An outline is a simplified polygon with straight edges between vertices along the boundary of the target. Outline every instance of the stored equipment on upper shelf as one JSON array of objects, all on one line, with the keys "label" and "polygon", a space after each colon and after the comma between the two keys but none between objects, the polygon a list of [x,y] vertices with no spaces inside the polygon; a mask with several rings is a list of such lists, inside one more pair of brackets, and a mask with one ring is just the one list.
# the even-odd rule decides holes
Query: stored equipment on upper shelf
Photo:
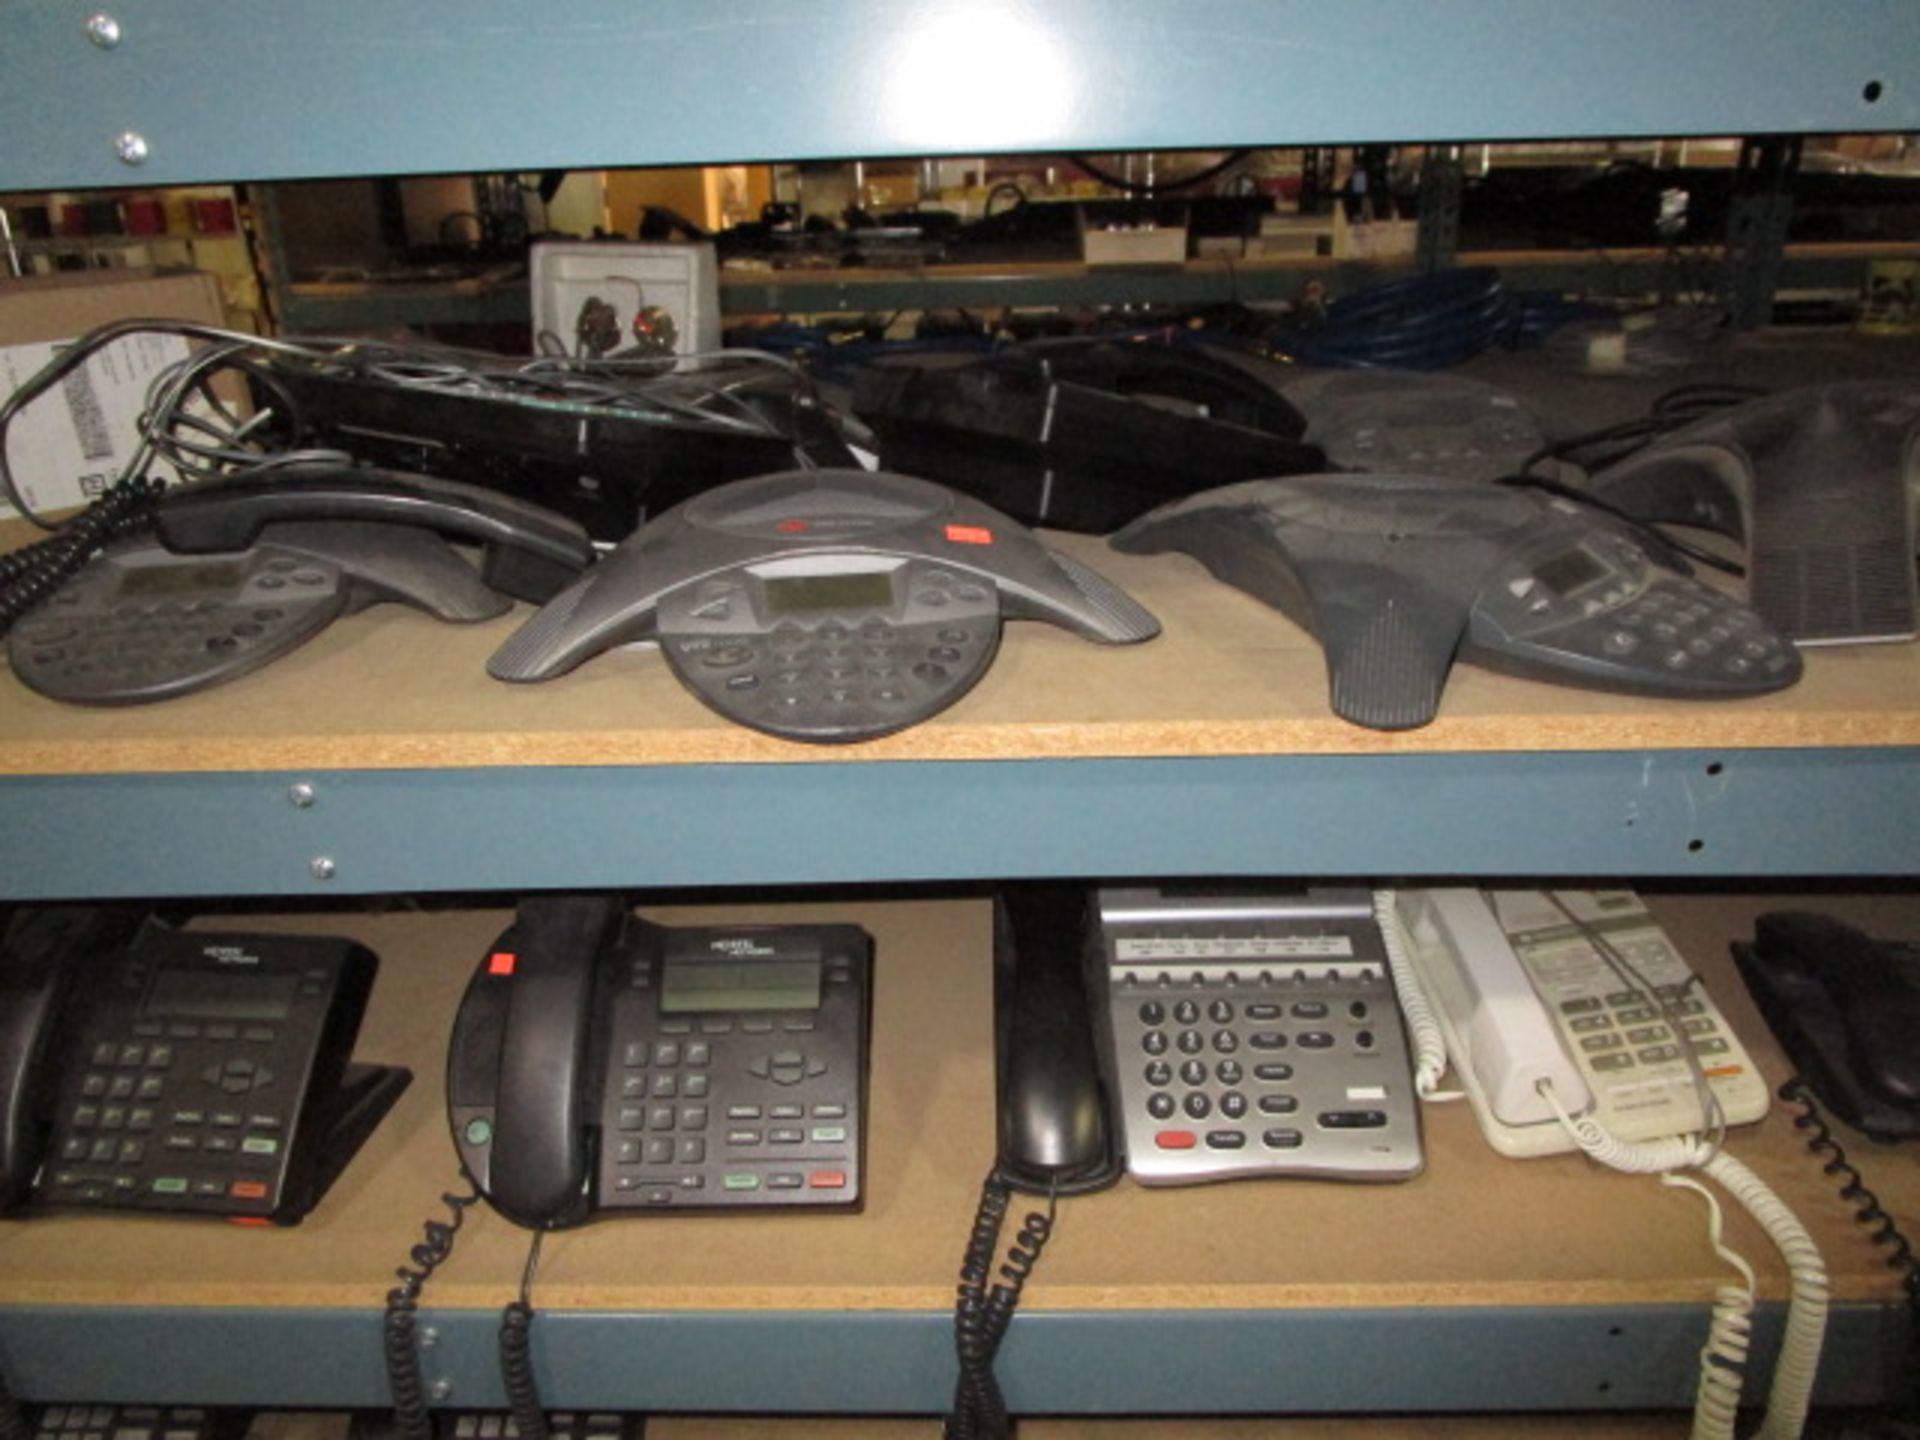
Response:
[{"label": "stored equipment on upper shelf", "polygon": [[1539,419],[1521,399],[1490,384],[1454,374],[1383,369],[1307,371],[1282,383],[1279,391],[1306,419],[1305,441],[1322,449],[1331,465],[1347,470],[1492,481],[1514,474],[1547,444]]},{"label": "stored equipment on upper shelf", "polygon": [[0,962],[0,1208],[28,1204],[212,1215],[294,1225],[319,1201],[412,1079],[405,1068],[348,1063],[378,964],[371,950],[342,938],[176,931],[131,910],[64,907],[17,911],[7,927]]},{"label": "stored equipment on upper shelf", "polygon": [[[105,705],[165,700],[238,678],[288,653],[341,617],[385,601],[403,603],[451,623],[486,620],[510,610],[514,598],[543,602],[592,561],[595,552],[584,531],[569,520],[499,492],[433,477],[309,462],[242,472],[174,489],[159,498],[150,517],[152,532],[115,540],[13,628],[9,637],[10,664],[21,681],[56,700]],[[454,549],[451,540],[480,546],[483,558],[477,570]]]},{"label": "stored equipment on upper shelf", "polygon": [[1101,644],[1135,644],[1159,633],[1156,620],[1116,586],[993,510],[929,482],[885,473],[822,469],[773,475],[726,485],[662,515],[542,609],[493,655],[489,673],[508,681],[550,680],[617,643],[657,638],[678,678],[702,701],[729,719],[785,738],[829,743],[866,739],[914,725],[954,703],[982,676],[997,651],[1003,617],[1047,620]]},{"label": "stored equipment on upper shelf", "polygon": [[1740,971],[1769,1025],[1822,1102],[1853,1127],[1881,1141],[1920,1137],[1920,1054],[1914,1039],[1920,1032],[1920,945],[1879,940],[1834,917],[1813,912],[1777,911],[1758,916],[1753,941],[1732,946]]},{"label": "stored equipment on upper shelf", "polygon": [[1142,1184],[1178,1184],[1254,1175],[1359,1180],[1407,1180],[1423,1168],[1420,1127],[1405,1038],[1370,893],[1364,890],[1273,891],[1166,886],[1100,889],[1093,973],[1109,1014],[1116,1123],[1125,1131],[1128,1172]]},{"label": "stored equipment on upper shelf", "polygon": [[1454,657],[1532,678],[1676,698],[1731,698],[1778,690],[1800,678],[1799,655],[1745,607],[1688,577],[1659,569],[1624,525],[1589,507],[1535,493],[1426,476],[1342,475],[1254,481],[1209,492],[1149,514],[1111,538],[1114,548],[1131,553],[1186,551],[1221,579],[1273,605],[1318,638],[1327,657],[1332,710],[1355,723],[1381,729],[1412,728],[1432,721]]},{"label": "stored equipment on upper shelf", "polygon": [[856,1206],[863,1198],[866,1065],[872,944],[864,930],[851,925],[665,927],[639,920],[611,896],[541,896],[522,901],[513,924],[483,956],[457,1014],[448,1053],[448,1119],[463,1168],[492,1205],[514,1223],[539,1229],[565,1227],[608,1212]]},{"label": "stored equipment on upper shelf", "polygon": [[1747,551],[1749,603],[1776,631],[1804,644],[1913,639],[1920,630],[1920,593],[1916,589],[1916,505],[1920,503],[1920,388],[1910,383],[1850,382],[1808,387],[1730,407],[1665,436],[1593,475],[1583,488],[1597,499],[1647,521],[1697,526],[1739,539]]},{"label": "stored equipment on upper shelf", "polygon": [[1324,468],[1322,452],[1301,440],[1304,421],[1288,402],[1254,373],[1197,347],[1111,339],[1038,341],[953,368],[870,365],[857,378],[851,407],[877,434],[885,468],[937,480],[1029,524],[1102,535],[1165,501],[1228,482]]}]

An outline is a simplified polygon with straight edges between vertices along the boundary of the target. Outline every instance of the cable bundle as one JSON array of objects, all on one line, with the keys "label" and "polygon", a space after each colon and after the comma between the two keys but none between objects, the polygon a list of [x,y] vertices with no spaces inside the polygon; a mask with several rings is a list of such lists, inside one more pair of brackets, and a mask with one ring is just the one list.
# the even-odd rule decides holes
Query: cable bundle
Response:
[{"label": "cable bundle", "polygon": [[1520,309],[1494,269],[1466,268],[1392,282],[1343,296],[1328,304],[1320,321],[1274,337],[1276,347],[1300,363],[1346,368],[1379,367],[1428,370],[1459,364],[1497,343],[1513,343]]},{"label": "cable bundle", "polygon": [[90,508],[72,519],[48,538],[0,557],[0,637],[6,636],[16,622],[49,597],[109,542],[141,531],[151,523],[153,507],[164,487],[157,481],[138,476],[115,484]]}]

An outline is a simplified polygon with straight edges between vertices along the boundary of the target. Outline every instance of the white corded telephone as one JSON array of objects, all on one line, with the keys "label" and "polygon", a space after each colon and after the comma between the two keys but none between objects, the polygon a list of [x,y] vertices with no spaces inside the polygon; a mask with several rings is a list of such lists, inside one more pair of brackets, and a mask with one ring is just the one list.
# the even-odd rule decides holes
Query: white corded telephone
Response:
[{"label": "white corded telephone", "polygon": [[1645,1141],[1713,1128],[1701,1099],[1703,1085],[1718,1105],[1720,1125],[1748,1124],[1765,1116],[1768,1089],[1716,1006],[1635,894],[1629,891],[1493,891],[1456,888],[1399,892],[1393,902],[1399,938],[1425,992],[1461,1083],[1490,1143],[1503,1154],[1524,1157],[1571,1151],[1576,1143],[1539,1087],[1546,1081],[1568,1114],[1590,1117],[1620,1141]]},{"label": "white corded telephone", "polygon": [[1718,1147],[1725,1126],[1759,1120],[1769,1104],[1765,1084],[1712,1003],[1639,900],[1629,892],[1435,890],[1377,893],[1376,906],[1413,1047],[1416,1088],[1426,1099],[1457,1098],[1438,1089],[1450,1062],[1491,1144],[1506,1155],[1537,1156],[1579,1149],[1601,1164],[1695,1190],[1709,1201],[1713,1247],[1745,1280],[1717,1292],[1702,1362],[1693,1433],[1695,1440],[1733,1440],[1755,1299],[1751,1267],[1720,1243],[1718,1205],[1691,1172],[1711,1177],[1760,1224],[1786,1261],[1793,1284],[1786,1329],[1759,1440],[1793,1440],[1804,1428],[1824,1334],[1828,1286],[1823,1259],[1802,1225],[1756,1174]]}]

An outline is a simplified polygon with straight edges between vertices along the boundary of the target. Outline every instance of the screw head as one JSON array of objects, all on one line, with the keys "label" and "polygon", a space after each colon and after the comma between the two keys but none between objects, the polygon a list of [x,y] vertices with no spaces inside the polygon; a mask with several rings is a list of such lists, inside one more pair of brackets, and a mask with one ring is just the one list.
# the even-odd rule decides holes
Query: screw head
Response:
[{"label": "screw head", "polygon": [[443,1378],[433,1381],[429,1387],[430,1397],[435,1400],[445,1400],[452,1396],[453,1390],[453,1385],[451,1381]]},{"label": "screw head", "polygon": [[314,858],[310,863],[310,872],[315,880],[328,881],[335,877],[337,870],[336,862],[331,858],[322,856]]},{"label": "screw head", "polygon": [[122,29],[116,18],[104,13],[96,13],[86,21],[85,30],[90,41],[100,48],[111,49],[118,45],[122,38]]},{"label": "screw head", "polygon": [[316,789],[311,782],[300,781],[290,785],[287,794],[288,801],[297,808],[308,808],[315,804],[317,797]]},{"label": "screw head", "polygon": [[150,146],[145,137],[136,132],[128,131],[121,134],[115,141],[115,149],[120,160],[127,165],[134,166],[144,164],[150,155]]}]

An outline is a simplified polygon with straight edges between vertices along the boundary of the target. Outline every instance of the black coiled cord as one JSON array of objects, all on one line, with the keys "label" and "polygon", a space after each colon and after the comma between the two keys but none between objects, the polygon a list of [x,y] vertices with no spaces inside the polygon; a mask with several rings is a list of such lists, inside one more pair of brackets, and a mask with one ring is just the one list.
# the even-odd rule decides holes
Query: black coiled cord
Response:
[{"label": "black coiled cord", "polygon": [[1812,1091],[1802,1077],[1795,1075],[1779,1088],[1779,1098],[1800,1108],[1791,1123],[1807,1135],[1807,1149],[1822,1159],[1822,1172],[1838,1182],[1839,1197],[1854,1209],[1855,1222],[1870,1229],[1869,1242],[1886,1249],[1885,1264],[1899,1273],[1911,1315],[1912,1360],[1906,1371],[1910,1378],[1907,1405],[1920,1414],[1920,1256],[1855,1166],[1830,1129]]},{"label": "black coiled cord", "polygon": [[16,622],[48,598],[85,565],[99,549],[111,541],[141,531],[151,524],[155,504],[165,487],[163,482],[140,476],[114,485],[88,508],[48,537],[0,557],[0,637],[6,636]]},{"label": "black coiled cord", "polygon": [[1050,1237],[1055,1219],[1055,1196],[1049,1193],[1046,1213],[1028,1212],[999,1269],[1000,1282],[989,1285],[997,1243],[1011,1202],[1012,1188],[997,1166],[986,1178],[962,1261],[955,1313],[955,1340],[959,1368],[954,1403],[944,1429],[945,1440],[1004,1440],[1012,1433],[1005,1403],[993,1366],[1020,1299],[1022,1289]]},{"label": "black coiled cord", "polygon": [[451,1216],[448,1220],[429,1219],[423,1223],[423,1239],[409,1251],[409,1263],[395,1270],[401,1283],[387,1293],[383,1333],[386,1369],[397,1426],[402,1440],[432,1440],[432,1428],[418,1354],[418,1301],[428,1279],[452,1252],[456,1236],[464,1220],[465,1211],[481,1198],[476,1190],[463,1195],[442,1194]]},{"label": "black coiled cord", "polygon": [[0,1440],[26,1440],[32,1434],[23,1407],[17,1402],[5,1385],[4,1380],[0,1378]]},{"label": "black coiled cord", "polygon": [[503,1308],[498,1335],[498,1348],[503,1386],[507,1395],[510,1414],[521,1440],[549,1440],[549,1428],[534,1376],[531,1348],[531,1330],[536,1314],[530,1302],[530,1289],[537,1266],[544,1231],[535,1230],[518,1298]]}]

